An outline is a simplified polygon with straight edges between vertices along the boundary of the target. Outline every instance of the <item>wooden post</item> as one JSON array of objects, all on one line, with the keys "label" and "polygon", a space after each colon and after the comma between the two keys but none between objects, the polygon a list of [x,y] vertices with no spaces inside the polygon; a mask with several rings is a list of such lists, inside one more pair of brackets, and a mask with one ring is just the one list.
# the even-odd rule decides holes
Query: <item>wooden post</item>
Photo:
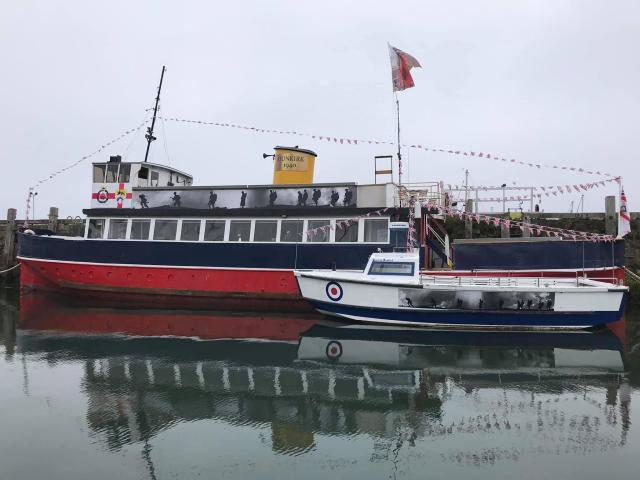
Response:
[{"label": "wooden post", "polygon": [[58,208],[56,207],[50,207],[48,218],[48,229],[54,232],[57,232],[58,228]]},{"label": "wooden post", "polygon": [[530,236],[530,231],[528,227],[530,223],[529,218],[525,216],[523,216],[523,224],[522,237],[525,238],[529,238]]},{"label": "wooden post", "polygon": [[510,229],[503,223],[505,222],[501,222],[501,238],[510,238]]},{"label": "wooden post", "polygon": [[605,196],[605,232],[607,235],[611,235],[615,236],[617,234],[616,215],[616,203],[615,196]]},{"label": "wooden post", "polygon": [[9,208],[7,214],[7,223],[5,229],[4,247],[3,251],[2,266],[6,268],[12,266],[14,263],[15,237],[17,209]]},{"label": "wooden post", "polygon": [[469,217],[473,212],[473,200],[468,199],[465,205],[465,213],[467,214],[465,217],[465,239],[472,239],[473,225],[472,219]]}]

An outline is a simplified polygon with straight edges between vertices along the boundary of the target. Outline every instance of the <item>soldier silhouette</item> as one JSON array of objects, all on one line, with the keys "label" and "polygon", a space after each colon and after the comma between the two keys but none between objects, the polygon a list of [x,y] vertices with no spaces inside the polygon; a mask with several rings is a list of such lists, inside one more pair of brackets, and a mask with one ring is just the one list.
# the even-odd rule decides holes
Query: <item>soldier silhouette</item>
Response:
[{"label": "soldier silhouette", "polygon": [[181,207],[181,197],[177,192],[173,192],[173,197],[172,195],[171,199],[173,202],[173,207],[177,207],[177,208]]},{"label": "soldier silhouette", "polygon": [[345,191],[343,201],[344,206],[346,207],[350,205],[353,196],[353,192],[348,188],[346,188]]},{"label": "soldier silhouette", "polygon": [[146,195],[142,194],[139,195],[139,201],[142,209],[143,208],[149,208],[148,201]]},{"label": "soldier silhouette", "polygon": [[313,203],[314,201],[315,206],[318,206],[318,202],[321,196],[321,191],[318,189],[314,188],[313,190],[312,199]]},{"label": "soldier silhouette", "polygon": [[270,190],[269,201],[269,205],[272,206],[273,206],[277,198],[277,194],[275,190]]},{"label": "soldier silhouette", "polygon": [[210,191],[209,199],[208,203],[208,207],[211,209],[215,208],[215,204],[217,200],[217,194],[212,191]]},{"label": "soldier silhouette", "polygon": [[305,207],[308,199],[308,193],[306,189],[305,189],[302,195],[302,205]]},{"label": "soldier silhouette", "polygon": [[245,191],[243,191],[241,192],[240,207],[242,208],[246,207],[245,206],[247,194]]},{"label": "soldier silhouette", "polygon": [[332,207],[335,207],[339,199],[339,195],[337,191],[333,190],[332,191],[330,199],[330,203]]},{"label": "soldier silhouette", "polygon": [[298,206],[302,206],[303,202],[303,199],[302,192],[300,191],[297,192],[298,197],[297,204]]}]

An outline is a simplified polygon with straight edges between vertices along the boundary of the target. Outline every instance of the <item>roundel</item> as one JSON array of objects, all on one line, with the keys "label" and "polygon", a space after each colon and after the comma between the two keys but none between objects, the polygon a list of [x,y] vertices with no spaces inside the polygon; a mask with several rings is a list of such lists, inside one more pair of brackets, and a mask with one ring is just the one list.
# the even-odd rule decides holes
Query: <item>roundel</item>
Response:
[{"label": "roundel", "polygon": [[329,359],[336,360],[340,358],[343,352],[342,346],[340,342],[336,341],[329,341],[326,347],[326,355]]},{"label": "roundel", "polygon": [[342,298],[343,294],[343,290],[340,284],[336,282],[329,282],[326,286],[326,294],[330,300],[334,301],[338,301]]},{"label": "roundel", "polygon": [[97,196],[97,201],[100,203],[105,203],[107,202],[109,198],[109,194],[107,189],[103,187],[98,191]]}]

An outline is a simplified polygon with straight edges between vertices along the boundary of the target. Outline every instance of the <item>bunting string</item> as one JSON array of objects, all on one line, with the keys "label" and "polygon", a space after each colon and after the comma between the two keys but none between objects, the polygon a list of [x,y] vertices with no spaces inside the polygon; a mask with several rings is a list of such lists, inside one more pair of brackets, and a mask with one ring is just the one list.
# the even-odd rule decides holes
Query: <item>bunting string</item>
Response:
[{"label": "bunting string", "polygon": [[34,184],[28,187],[28,192],[26,202],[26,211],[23,227],[28,228],[32,194],[39,186],[52,180],[59,175],[75,167],[98,154],[110,146],[118,142],[124,138],[132,134],[137,132],[144,127],[148,120],[145,120],[137,126],[124,132],[101,145],[97,149],[74,162],[58,170],[39,180]]},{"label": "bunting string", "polygon": [[[580,167],[528,162],[512,158],[505,157],[492,153],[454,149],[436,148],[420,144],[407,144],[401,143],[400,147],[430,152],[447,154],[457,156],[472,157],[490,160],[508,164],[524,166],[539,169],[553,169],[606,177],[616,177],[615,175],[599,170],[584,169]],[[336,144],[357,145],[365,144],[374,145],[389,145],[398,146],[397,142],[379,140],[361,139],[312,134],[290,130],[281,130],[218,122],[185,119],[174,117],[160,117],[166,121],[213,126],[250,131],[256,133],[270,133],[300,136]]]},{"label": "bunting string", "polygon": [[422,205],[429,210],[435,209],[446,215],[454,217],[456,216],[462,220],[469,220],[478,224],[483,223],[497,227],[511,228],[512,226],[518,228],[524,233],[540,236],[545,235],[549,237],[559,237],[574,240],[585,240],[595,242],[610,242],[614,240],[614,236],[590,232],[587,232],[535,224],[481,214],[468,213],[443,206],[430,202],[428,202]]}]

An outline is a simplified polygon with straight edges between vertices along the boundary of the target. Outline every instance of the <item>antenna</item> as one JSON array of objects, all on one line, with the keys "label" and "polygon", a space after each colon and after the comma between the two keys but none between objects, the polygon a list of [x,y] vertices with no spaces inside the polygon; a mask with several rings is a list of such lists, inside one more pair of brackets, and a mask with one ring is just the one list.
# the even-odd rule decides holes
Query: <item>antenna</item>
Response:
[{"label": "antenna", "polygon": [[144,162],[147,162],[151,143],[153,141],[157,138],[153,135],[159,102],[162,85],[164,74],[166,70],[166,66],[162,67],[160,82],[158,88],[157,96],[155,101],[155,105],[154,109],[152,122],[151,126],[147,128],[147,134],[144,136],[147,140],[147,146],[145,155]]}]

